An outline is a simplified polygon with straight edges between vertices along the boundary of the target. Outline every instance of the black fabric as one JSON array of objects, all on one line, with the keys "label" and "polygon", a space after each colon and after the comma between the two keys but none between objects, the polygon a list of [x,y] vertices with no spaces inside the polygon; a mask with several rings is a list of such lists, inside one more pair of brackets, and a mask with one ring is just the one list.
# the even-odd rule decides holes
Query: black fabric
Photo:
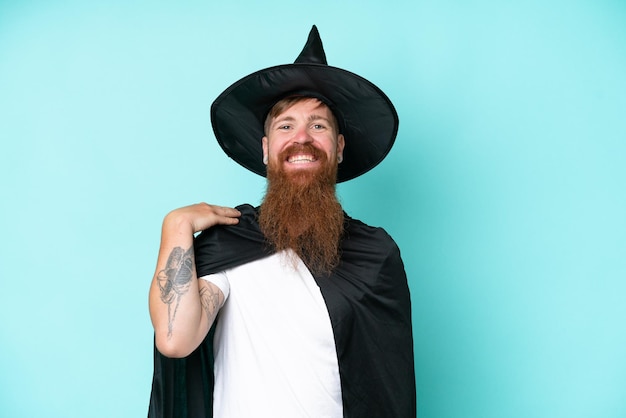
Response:
[{"label": "black fabric", "polygon": [[317,28],[314,24],[308,36],[307,41],[303,49],[295,61],[295,63],[313,63],[327,65],[327,60],[321,39]]},{"label": "black fabric", "polygon": [[[410,297],[405,273],[399,250],[392,238],[382,229],[370,227],[346,216],[346,235],[341,244],[342,257],[339,266],[328,276],[314,276],[328,308],[334,335],[338,359],[345,418],[414,418],[416,414],[416,399]],[[148,418],[197,418],[212,417],[213,360],[213,328],[200,347],[185,359],[168,359],[155,350],[153,383]],[[199,277],[265,257],[272,253],[267,246],[256,221],[257,210],[248,204],[237,207],[242,213],[238,226],[214,227],[200,234],[195,240],[196,264]]]}]

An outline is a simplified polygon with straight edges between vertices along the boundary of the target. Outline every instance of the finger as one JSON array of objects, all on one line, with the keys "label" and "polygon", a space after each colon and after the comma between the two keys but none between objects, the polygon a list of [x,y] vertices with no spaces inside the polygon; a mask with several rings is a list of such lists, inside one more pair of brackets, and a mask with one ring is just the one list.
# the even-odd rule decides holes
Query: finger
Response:
[{"label": "finger", "polygon": [[217,222],[220,224],[227,225],[233,225],[238,223],[239,222],[239,218],[237,217],[230,217],[224,216],[220,216],[217,218]]},{"label": "finger", "polygon": [[219,206],[213,205],[212,208],[215,214],[222,216],[229,217],[236,217],[234,218],[241,216],[241,212],[235,208],[223,206]]}]

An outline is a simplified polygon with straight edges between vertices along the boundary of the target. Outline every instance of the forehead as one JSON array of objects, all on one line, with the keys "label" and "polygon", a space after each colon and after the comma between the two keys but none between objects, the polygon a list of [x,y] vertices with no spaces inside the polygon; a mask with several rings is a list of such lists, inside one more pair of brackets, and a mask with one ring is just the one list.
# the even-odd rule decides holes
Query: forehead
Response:
[{"label": "forehead", "polygon": [[274,119],[276,119],[284,115],[295,113],[313,114],[317,116],[323,117],[329,119],[332,117],[332,113],[327,105],[317,99],[313,98],[306,98],[291,104],[283,109],[276,115]]}]

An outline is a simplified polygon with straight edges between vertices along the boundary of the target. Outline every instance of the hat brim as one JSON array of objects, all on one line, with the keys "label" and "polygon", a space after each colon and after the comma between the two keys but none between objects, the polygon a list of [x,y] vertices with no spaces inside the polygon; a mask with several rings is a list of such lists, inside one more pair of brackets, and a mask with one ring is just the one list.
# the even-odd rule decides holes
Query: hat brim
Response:
[{"label": "hat brim", "polygon": [[244,77],[225,90],[213,103],[211,109],[212,126],[218,142],[227,155],[244,167],[261,176],[266,176],[266,167],[262,160],[262,138],[264,134],[264,121],[272,106],[281,99],[290,95],[298,94],[316,97],[328,105],[338,121],[340,133],[344,135],[346,144],[343,154],[343,160],[338,169],[337,182],[347,181],[363,174],[379,164],[389,152],[394,143],[398,128],[398,119],[396,111],[388,97],[374,84],[351,72],[338,68],[320,64],[301,64],[295,63],[266,68]]}]

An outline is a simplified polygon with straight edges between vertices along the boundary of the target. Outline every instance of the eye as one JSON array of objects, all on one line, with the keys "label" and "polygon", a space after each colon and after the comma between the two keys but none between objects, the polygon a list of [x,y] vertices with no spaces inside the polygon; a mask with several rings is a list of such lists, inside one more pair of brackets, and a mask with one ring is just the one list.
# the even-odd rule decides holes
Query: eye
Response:
[{"label": "eye", "polygon": [[326,128],[325,125],[321,124],[316,124],[312,125],[312,127],[314,130],[322,130]]},{"label": "eye", "polygon": [[280,130],[289,130],[291,127],[291,125],[285,124],[283,125],[281,125],[277,126],[277,129]]}]

